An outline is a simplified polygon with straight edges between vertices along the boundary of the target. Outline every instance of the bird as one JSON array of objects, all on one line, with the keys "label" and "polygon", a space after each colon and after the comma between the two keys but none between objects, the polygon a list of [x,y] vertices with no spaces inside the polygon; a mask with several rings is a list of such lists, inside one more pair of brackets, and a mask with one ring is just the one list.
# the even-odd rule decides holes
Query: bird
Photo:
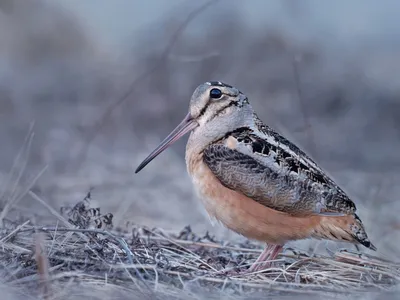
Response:
[{"label": "bird", "polygon": [[188,113],[179,125],[142,162],[134,172],[139,172],[158,155],[183,136],[190,132],[186,146],[185,157],[187,171],[191,179],[195,190],[211,219],[215,219],[231,230],[247,238],[265,243],[267,245],[254,263],[248,268],[248,272],[262,271],[271,267],[272,263],[282,251],[287,242],[312,238],[323,240],[343,241],[356,245],[362,245],[372,250],[378,250],[369,239],[364,226],[356,211],[356,205],[342,189],[317,164],[310,156],[274,129],[262,122],[251,105],[247,96],[232,85],[218,81],[210,81],[199,85],[194,91],[190,100]]}]

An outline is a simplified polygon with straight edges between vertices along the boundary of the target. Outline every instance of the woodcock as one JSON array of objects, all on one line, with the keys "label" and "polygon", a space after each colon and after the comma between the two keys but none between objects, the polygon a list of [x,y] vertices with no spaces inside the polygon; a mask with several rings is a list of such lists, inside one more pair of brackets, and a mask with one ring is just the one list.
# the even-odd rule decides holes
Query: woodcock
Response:
[{"label": "woodcock", "polygon": [[187,133],[191,131],[186,148],[186,166],[195,187],[209,215],[223,223],[226,227],[248,238],[266,242],[267,246],[249,270],[250,272],[267,268],[282,250],[285,243],[289,241],[309,238],[326,239],[361,244],[370,249],[376,250],[375,246],[370,242],[360,219],[356,213],[356,207],[343,190],[306,154],[296,146],[260,120],[249,103],[247,96],[234,87],[221,82],[207,82],[197,87],[190,100],[189,112],[184,119],[138,167],[135,172],[136,174],[170,145]]}]

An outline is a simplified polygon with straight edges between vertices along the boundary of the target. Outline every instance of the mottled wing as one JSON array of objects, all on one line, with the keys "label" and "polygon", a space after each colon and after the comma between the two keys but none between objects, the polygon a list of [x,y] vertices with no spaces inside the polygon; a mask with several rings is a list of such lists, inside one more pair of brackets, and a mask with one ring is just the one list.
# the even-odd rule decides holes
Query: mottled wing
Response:
[{"label": "mottled wing", "polygon": [[252,129],[246,129],[234,133],[221,143],[208,146],[204,152],[203,159],[205,163],[224,186],[241,193],[268,207],[295,215],[308,215],[312,214],[333,215],[349,214],[355,212],[355,205],[340,189],[336,189],[334,183],[324,175],[310,166],[306,166],[294,156],[277,149],[263,139],[252,133]]}]

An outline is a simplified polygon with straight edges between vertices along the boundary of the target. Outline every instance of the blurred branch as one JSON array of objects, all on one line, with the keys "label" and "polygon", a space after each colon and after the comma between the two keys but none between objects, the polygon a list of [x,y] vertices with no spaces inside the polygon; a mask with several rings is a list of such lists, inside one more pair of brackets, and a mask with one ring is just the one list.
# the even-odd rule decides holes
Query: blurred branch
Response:
[{"label": "blurred branch", "polygon": [[314,135],[312,127],[310,120],[303,97],[303,93],[302,92],[299,71],[299,64],[301,61],[301,57],[297,55],[292,61],[293,70],[296,89],[300,105],[300,109],[303,116],[305,127],[305,131],[307,135],[307,138],[309,146],[309,151],[310,151],[313,158],[316,158],[317,153]]},{"label": "blurred branch", "polygon": [[215,57],[220,56],[220,53],[215,51],[201,56],[182,56],[172,55],[172,54],[167,57],[171,60],[172,60],[184,63],[188,63],[199,62]]},{"label": "blurred branch", "polygon": [[78,164],[81,164],[86,156],[88,148],[97,135],[101,130],[110,117],[114,110],[125,101],[128,97],[134,90],[135,86],[152,74],[157,70],[164,60],[168,58],[173,47],[176,43],[179,37],[182,33],[193,20],[201,13],[207,8],[213,4],[214,4],[220,0],[210,0],[205,3],[196,9],[189,13],[187,17],[173,35],[169,43],[163,52],[159,60],[155,64],[154,66],[145,72],[133,81],[129,87],[126,93],[123,94],[121,98],[111,104],[100,118],[100,120],[98,124],[94,126],[94,131],[90,133],[86,140],[87,141],[80,155],[78,155]]}]

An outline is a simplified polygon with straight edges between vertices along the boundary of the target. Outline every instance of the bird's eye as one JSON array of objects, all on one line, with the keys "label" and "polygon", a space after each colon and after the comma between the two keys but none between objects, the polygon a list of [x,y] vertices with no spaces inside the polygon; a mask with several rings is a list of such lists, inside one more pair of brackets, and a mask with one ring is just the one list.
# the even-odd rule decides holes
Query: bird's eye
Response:
[{"label": "bird's eye", "polygon": [[220,89],[214,88],[215,89],[211,89],[210,92],[210,97],[214,99],[218,99],[222,97],[222,93]]}]

